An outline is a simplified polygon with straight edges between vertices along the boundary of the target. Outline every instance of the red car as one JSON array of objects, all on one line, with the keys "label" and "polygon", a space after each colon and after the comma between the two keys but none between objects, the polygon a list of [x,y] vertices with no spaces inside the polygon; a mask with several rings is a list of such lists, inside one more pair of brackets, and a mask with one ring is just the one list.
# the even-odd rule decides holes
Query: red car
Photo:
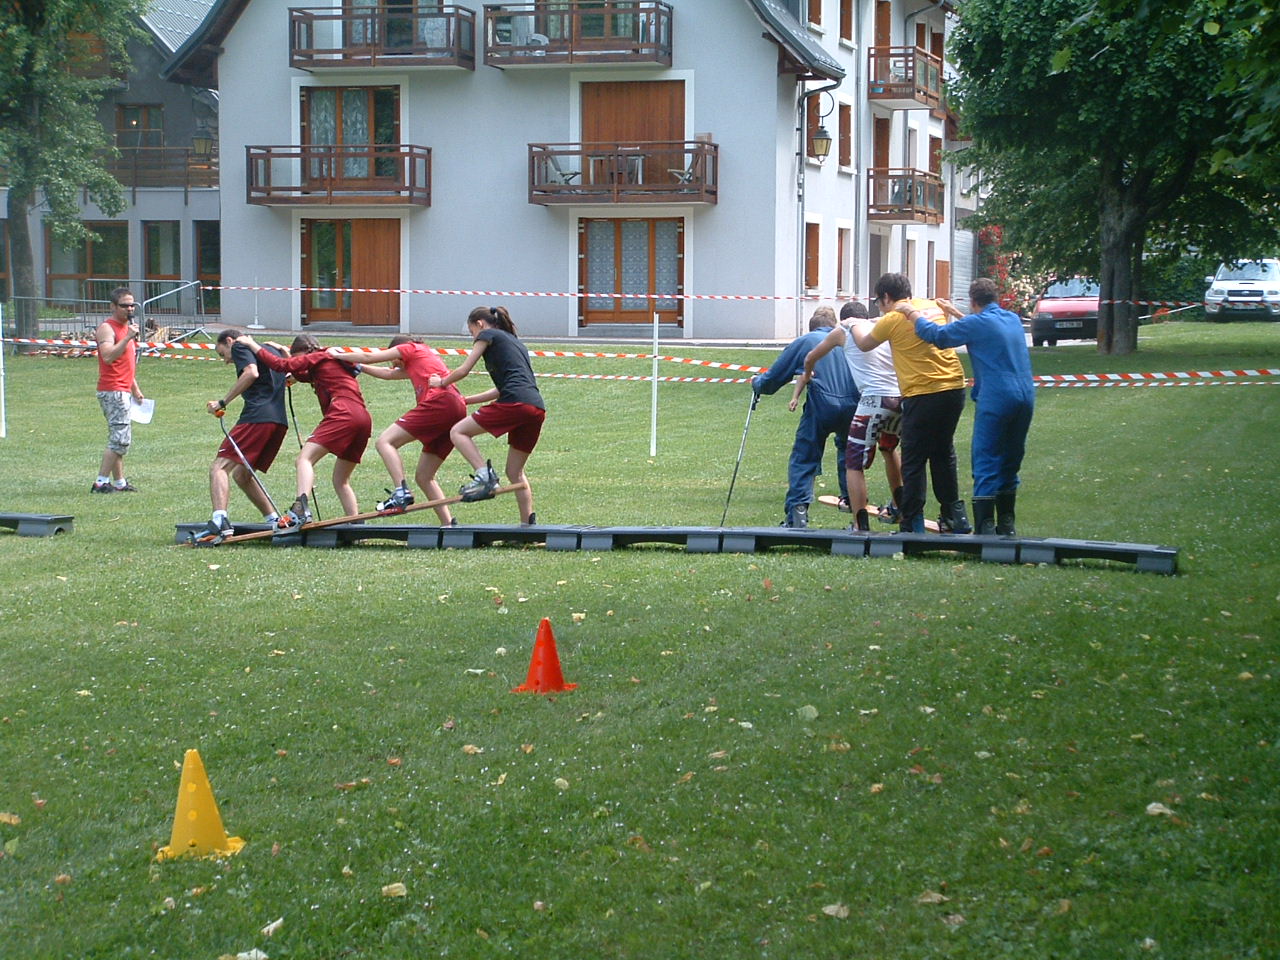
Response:
[{"label": "red car", "polygon": [[1054,347],[1059,339],[1096,339],[1100,296],[1100,284],[1086,278],[1075,277],[1049,284],[1035,305],[1031,321],[1032,342],[1035,347],[1047,344]]}]

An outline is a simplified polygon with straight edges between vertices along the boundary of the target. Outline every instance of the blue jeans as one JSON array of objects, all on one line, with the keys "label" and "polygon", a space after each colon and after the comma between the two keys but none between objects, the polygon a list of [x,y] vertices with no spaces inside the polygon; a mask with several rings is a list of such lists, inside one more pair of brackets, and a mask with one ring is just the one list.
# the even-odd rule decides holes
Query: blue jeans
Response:
[{"label": "blue jeans", "polygon": [[806,401],[796,432],[788,469],[788,489],[785,502],[786,513],[789,518],[794,507],[809,503],[812,497],[814,477],[820,474],[825,443],[830,436],[836,451],[840,496],[847,497],[847,483],[845,467],[845,453],[848,429],[857,404],[853,402],[835,407],[825,406],[818,410],[815,405]]}]

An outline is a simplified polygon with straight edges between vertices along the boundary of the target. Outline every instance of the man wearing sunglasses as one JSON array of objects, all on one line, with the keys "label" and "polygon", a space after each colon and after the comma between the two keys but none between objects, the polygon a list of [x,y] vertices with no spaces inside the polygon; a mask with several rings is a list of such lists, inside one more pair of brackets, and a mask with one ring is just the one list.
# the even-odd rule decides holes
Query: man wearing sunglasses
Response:
[{"label": "man wearing sunglasses", "polygon": [[95,493],[133,492],[137,489],[125,478],[122,462],[131,444],[130,405],[133,400],[140,402],[145,398],[136,381],[137,352],[133,342],[139,339],[139,327],[134,321],[136,306],[133,295],[127,287],[118,287],[110,293],[112,312],[95,330],[99,371],[96,394],[108,424],[108,438],[98,476],[90,491]]}]

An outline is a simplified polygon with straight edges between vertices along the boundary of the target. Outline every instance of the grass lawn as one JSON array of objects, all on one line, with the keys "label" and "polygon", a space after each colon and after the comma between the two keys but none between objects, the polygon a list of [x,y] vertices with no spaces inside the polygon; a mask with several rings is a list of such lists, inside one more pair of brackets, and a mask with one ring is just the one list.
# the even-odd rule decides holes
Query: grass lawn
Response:
[{"label": "grass lawn", "polygon": [[[143,360],[139,379],[159,408],[126,461],[138,495],[89,495],[105,435],[90,360],[6,357],[8,437],[0,442],[0,510],[74,513],[75,533],[48,540],[0,533],[0,958],[213,958],[258,949],[269,957],[778,958],[1236,958],[1280,956],[1280,767],[1277,695],[1280,571],[1280,385],[1042,389],[1018,506],[1020,533],[1180,546],[1178,576],[1140,575],[1127,565],[999,566],[951,555],[864,561],[792,549],[753,555],[692,555],[660,546],[581,554],[504,547],[443,553],[381,543],[336,550],[173,546],[174,523],[207,517],[207,465],[222,434],[202,405],[227,390],[233,371],[212,361]],[[541,382],[551,415],[529,470],[542,523],[718,525],[750,399],[746,385],[662,384],[657,457],[649,456],[649,383],[551,378]],[[1280,366],[1280,324],[1170,324],[1145,328],[1137,356],[1103,359],[1085,345],[1032,351],[1040,374]],[[779,393],[756,409],[727,524],[780,522],[794,416]],[[199,748],[229,831],[247,845],[229,860],[153,862],[169,838],[183,750]],[[540,617],[551,618],[571,694],[518,696]],[[407,384],[363,381],[377,430],[410,405]],[[647,374],[647,361],[538,359],[542,372]],[[516,503],[509,497],[457,507],[461,522],[515,523]],[[679,355],[767,366],[773,352],[682,347]],[[363,505],[380,496],[386,475],[372,450],[354,478]],[[293,493],[289,456],[266,477],[278,501]],[[305,387],[294,398],[305,431],[318,417]],[[457,456],[441,470],[446,490],[466,479]],[[336,507],[325,466],[318,489],[325,516]],[[815,523],[840,528],[848,516],[814,507]],[[965,468],[971,411],[956,436]],[[232,519],[256,519],[234,492]]]}]

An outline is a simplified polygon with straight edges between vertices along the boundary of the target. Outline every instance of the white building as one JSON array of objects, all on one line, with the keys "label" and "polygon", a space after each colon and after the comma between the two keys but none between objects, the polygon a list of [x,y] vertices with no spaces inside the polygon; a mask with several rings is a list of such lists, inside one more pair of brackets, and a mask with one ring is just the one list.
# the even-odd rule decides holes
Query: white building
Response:
[{"label": "white building", "polygon": [[[209,15],[164,69],[169,79],[219,91],[224,319],[287,329],[352,324],[423,333],[460,332],[466,311],[478,303],[505,302],[527,336],[598,336],[635,331],[657,311],[666,337],[784,338],[800,330],[816,296],[830,302],[868,294],[876,276],[891,268],[911,275],[920,293],[949,292],[954,227],[949,194],[936,159],[947,121],[939,106],[947,4],[876,0],[562,0],[467,6],[434,2],[289,6],[285,0],[216,0]],[[832,156],[820,163],[810,139],[820,126],[832,130]],[[412,291],[503,291],[503,295],[418,293]],[[762,299],[698,299],[711,294]]]}]

